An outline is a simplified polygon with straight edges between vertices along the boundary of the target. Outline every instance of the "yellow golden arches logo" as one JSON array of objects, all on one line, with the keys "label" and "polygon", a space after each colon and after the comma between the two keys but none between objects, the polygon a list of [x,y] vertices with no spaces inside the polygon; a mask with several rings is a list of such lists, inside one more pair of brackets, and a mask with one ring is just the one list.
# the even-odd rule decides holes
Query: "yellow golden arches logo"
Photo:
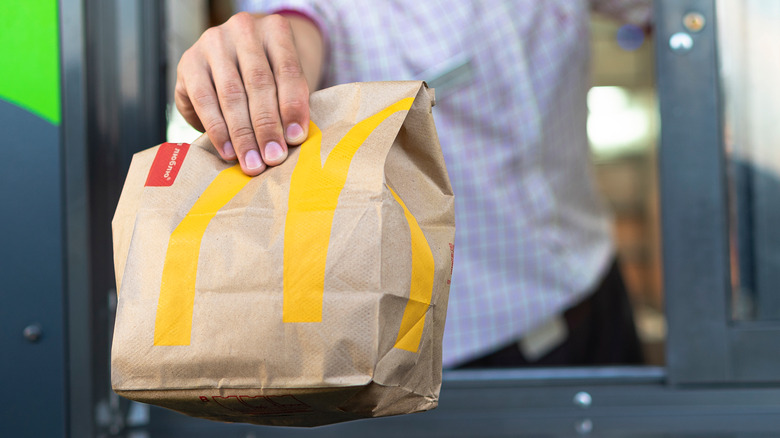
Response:
[{"label": "yellow golden arches logo", "polygon": [[[332,224],[339,196],[344,187],[352,158],[373,130],[393,113],[409,110],[414,98],[405,98],[355,125],[335,146],[321,165],[321,132],[314,123],[310,125],[309,137],[301,147],[298,161],[292,173],[285,226],[283,264],[283,321],[287,323],[321,322],[327,251],[311,251],[310,248],[328,248]],[[171,235],[165,261],[155,324],[154,345],[162,346],[189,345],[190,341],[198,258],[201,240],[209,222],[251,179],[242,174],[238,165],[220,172]],[[395,199],[403,208],[409,225],[412,242],[412,266],[410,298],[404,313],[395,348],[416,352],[419,348],[425,316],[431,300],[434,266],[431,250],[418,224],[396,193],[390,189]]]},{"label": "yellow golden arches logo", "polygon": [[161,285],[155,324],[154,345],[189,345],[191,333],[198,260],[201,242],[207,226],[219,210],[227,204],[251,179],[241,171],[238,164],[219,173],[171,234],[164,263]]},{"label": "yellow golden arches logo", "polygon": [[389,185],[388,187],[392,195],[403,209],[410,229],[412,262],[410,289],[410,295],[403,316],[399,332],[394,347],[413,352],[418,352],[424,326],[425,316],[430,304],[433,290],[435,262],[429,245],[416,219],[411,213],[401,199]]},{"label": "yellow golden arches logo", "polygon": [[321,161],[321,133],[314,123],[310,125],[309,138],[301,147],[299,158],[291,177],[288,207],[285,225],[283,275],[284,289],[283,322],[321,322],[326,260],[326,251],[312,251],[311,248],[328,248],[331,228],[339,196],[345,184],[351,161],[358,149],[376,127],[392,114],[410,108],[414,99],[407,98],[393,104],[374,115],[358,123],[335,145],[322,166]]}]

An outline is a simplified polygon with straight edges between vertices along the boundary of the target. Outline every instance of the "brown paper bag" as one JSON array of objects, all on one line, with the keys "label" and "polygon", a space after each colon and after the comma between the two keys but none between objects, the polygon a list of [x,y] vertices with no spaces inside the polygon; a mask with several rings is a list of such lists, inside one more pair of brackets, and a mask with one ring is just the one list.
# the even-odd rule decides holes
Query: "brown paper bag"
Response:
[{"label": "brown paper bag", "polygon": [[288,160],[254,178],[246,177],[237,165],[222,161],[204,135],[191,145],[167,143],[135,154],[113,222],[116,270],[119,299],[112,352],[112,385],[118,395],[212,420],[282,425],[312,426],[360,418],[426,411],[437,406],[441,377],[441,346],[453,257],[454,227],[453,196],[432,118],[433,93],[422,82],[348,83],[311,94],[311,136],[301,147],[291,147]]}]

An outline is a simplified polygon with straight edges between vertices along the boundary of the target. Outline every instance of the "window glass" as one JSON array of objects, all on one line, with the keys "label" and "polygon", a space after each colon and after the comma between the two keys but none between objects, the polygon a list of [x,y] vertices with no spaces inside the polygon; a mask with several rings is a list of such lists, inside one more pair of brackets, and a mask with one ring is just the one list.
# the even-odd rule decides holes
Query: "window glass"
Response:
[{"label": "window glass", "polygon": [[723,94],[724,136],[727,157],[731,220],[730,237],[732,248],[732,281],[731,316],[737,320],[775,320],[780,318],[780,256],[780,154],[780,125],[777,118],[780,110],[780,51],[777,47],[780,36],[780,2],[769,0],[750,0],[737,2],[726,0],[718,0],[717,5],[720,73]]}]

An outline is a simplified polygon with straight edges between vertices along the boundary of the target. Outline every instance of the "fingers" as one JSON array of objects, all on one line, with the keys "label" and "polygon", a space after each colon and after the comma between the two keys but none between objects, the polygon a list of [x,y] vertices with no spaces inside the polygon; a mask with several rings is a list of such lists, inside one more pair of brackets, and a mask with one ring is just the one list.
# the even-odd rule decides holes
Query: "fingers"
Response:
[{"label": "fingers", "polygon": [[273,15],[265,17],[261,29],[255,28],[252,20],[237,14],[232,19],[236,22],[232,28],[235,33],[238,63],[248,98],[250,116],[258,145],[263,159],[270,166],[278,165],[287,158],[287,144],[297,145],[305,140],[309,124],[308,87],[300,64],[289,21],[281,16]]},{"label": "fingers", "polygon": [[180,113],[187,122],[193,127],[201,132],[205,132],[205,129],[201,123],[190,99],[186,91],[186,88],[181,77],[178,77],[175,87],[174,97],[176,105]]},{"label": "fingers", "polygon": [[283,17],[276,15],[266,17],[264,42],[276,83],[279,108],[286,141],[290,144],[296,145],[302,143],[308,135],[309,117],[309,90],[300,61],[293,34],[289,21]]},{"label": "fingers", "polygon": [[249,118],[255,141],[263,161],[268,165],[278,165],[287,158],[287,147],[283,133],[276,88],[276,79],[267,58],[261,42],[259,32],[255,30],[253,19],[244,20],[240,14],[230,19],[237,21],[232,29],[236,46],[237,59],[248,103]]},{"label": "fingers", "polygon": [[[208,55],[218,99],[231,141],[243,171],[249,175],[256,175],[262,172],[266,167],[256,140],[254,127],[250,115],[248,103],[247,92],[238,69],[236,58],[232,58],[227,54],[235,51],[215,50]],[[218,44],[229,44],[221,40]]]},{"label": "fingers", "polygon": [[228,131],[211,77],[208,73],[208,68],[204,61],[204,66],[198,65],[198,61],[192,56],[185,53],[179,65],[179,72],[175,92],[175,101],[178,109],[187,122],[197,129],[206,132],[209,138],[223,159],[230,161],[236,159],[236,155],[230,140]]}]

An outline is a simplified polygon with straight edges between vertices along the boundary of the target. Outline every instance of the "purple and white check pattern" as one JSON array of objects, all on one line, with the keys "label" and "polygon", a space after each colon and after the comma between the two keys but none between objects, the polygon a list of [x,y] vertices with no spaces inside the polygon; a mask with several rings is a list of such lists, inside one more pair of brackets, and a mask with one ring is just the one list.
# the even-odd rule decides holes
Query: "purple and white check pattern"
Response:
[{"label": "purple and white check pattern", "polygon": [[323,86],[358,81],[424,79],[457,61],[468,80],[437,91],[437,103],[433,113],[455,195],[456,224],[455,263],[444,340],[444,366],[452,366],[508,344],[580,300],[597,283],[615,253],[611,239],[611,219],[593,185],[586,131],[586,94],[589,87],[589,11],[592,7],[639,25],[650,20],[650,1],[634,0],[591,2],[585,0],[381,1],[335,0],[248,0],[240,3],[243,10],[258,11],[296,10],[312,18],[324,32],[329,50]]}]

